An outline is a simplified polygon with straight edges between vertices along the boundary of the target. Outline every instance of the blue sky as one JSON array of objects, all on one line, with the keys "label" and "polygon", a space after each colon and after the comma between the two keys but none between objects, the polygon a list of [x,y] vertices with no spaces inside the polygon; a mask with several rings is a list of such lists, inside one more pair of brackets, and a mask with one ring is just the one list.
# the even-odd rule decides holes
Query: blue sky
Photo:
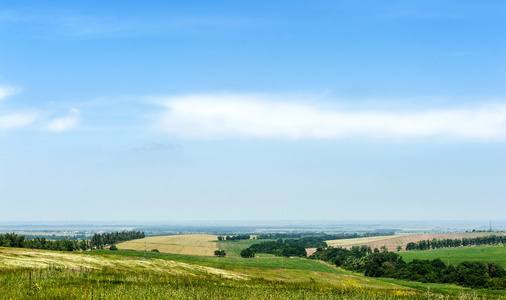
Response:
[{"label": "blue sky", "polygon": [[430,220],[504,220],[506,185],[506,4],[502,1],[300,1],[88,1],[84,4],[71,1],[0,1],[0,203],[3,221],[158,220]]}]

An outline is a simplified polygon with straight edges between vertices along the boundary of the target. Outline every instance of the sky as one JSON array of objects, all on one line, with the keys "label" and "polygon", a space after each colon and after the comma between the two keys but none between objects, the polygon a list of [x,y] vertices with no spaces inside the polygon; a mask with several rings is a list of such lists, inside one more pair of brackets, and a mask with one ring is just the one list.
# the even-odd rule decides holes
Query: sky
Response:
[{"label": "sky", "polygon": [[506,7],[505,1],[168,1],[0,1],[0,221],[108,221],[269,220],[505,220],[506,198]]}]

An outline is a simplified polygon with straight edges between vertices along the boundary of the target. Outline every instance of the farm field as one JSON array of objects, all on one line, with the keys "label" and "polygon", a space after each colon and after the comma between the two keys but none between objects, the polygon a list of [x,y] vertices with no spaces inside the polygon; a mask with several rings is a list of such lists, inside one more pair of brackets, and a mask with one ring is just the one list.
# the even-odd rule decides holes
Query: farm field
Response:
[{"label": "farm field", "polygon": [[[254,239],[250,239],[248,240],[225,241],[221,241],[217,243],[218,248],[221,250],[225,250],[227,254],[228,257],[240,257],[240,253],[243,249],[247,248],[253,244],[254,244],[266,241],[276,241],[272,239],[264,239],[258,240]],[[266,254],[257,254],[257,256],[264,257],[271,257],[274,255]]]},{"label": "farm field", "polygon": [[391,236],[380,236],[368,237],[349,239],[342,239],[326,241],[326,242],[329,246],[338,247],[344,247],[356,245],[362,245],[371,243],[379,241],[385,241],[389,239],[396,238],[400,237],[399,236],[393,235]]},{"label": "farm field", "polygon": [[416,242],[422,240],[443,239],[452,239],[473,238],[482,236],[497,235],[505,235],[505,232],[470,232],[466,233],[459,233],[437,234],[419,234],[399,235],[378,237],[336,240],[326,241],[328,245],[331,245],[335,247],[351,248],[353,246],[367,245],[374,249],[386,246],[389,251],[396,251],[397,247],[400,246],[404,249],[407,244],[411,242]]},{"label": "farm field", "polygon": [[145,237],[147,238],[133,240],[117,244],[117,247],[122,250],[150,251],[156,249],[161,252],[168,253],[192,255],[196,255],[213,256],[215,250],[219,250],[216,243],[218,237],[214,235],[198,234],[189,234],[187,235],[171,235],[167,236]]},{"label": "farm field", "polygon": [[[22,299],[26,298],[37,299],[120,299],[309,299],[474,299],[478,296],[486,294],[495,298],[505,299],[492,291],[480,290],[476,292],[469,289],[451,286],[412,283],[400,281],[379,280],[340,270],[318,261],[303,259],[285,259],[292,268],[267,267],[264,262],[276,259],[261,259],[217,258],[201,256],[191,256],[157,253],[147,253],[145,257],[141,251],[98,251],[75,253],[9,248],[0,248],[0,298]],[[248,261],[248,264],[236,264],[239,260]],[[431,292],[426,291],[428,285]]]},{"label": "farm field", "polygon": [[428,260],[440,259],[447,264],[449,258],[449,263],[455,265],[464,261],[471,261],[494,262],[506,268],[506,248],[502,244],[497,246],[486,246],[466,247],[417,251],[403,252],[399,253],[407,263],[415,259]]}]

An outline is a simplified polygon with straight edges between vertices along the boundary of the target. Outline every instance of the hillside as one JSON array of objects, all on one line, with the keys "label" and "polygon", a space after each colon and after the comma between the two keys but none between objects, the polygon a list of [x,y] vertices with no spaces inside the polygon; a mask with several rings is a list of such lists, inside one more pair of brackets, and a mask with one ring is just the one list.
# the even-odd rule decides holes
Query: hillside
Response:
[{"label": "hillside", "polygon": [[503,245],[499,245],[495,246],[487,246],[465,247],[440,249],[417,251],[410,251],[399,253],[407,263],[415,259],[428,260],[441,259],[443,262],[455,265],[464,261],[492,262],[506,268],[506,247]]},{"label": "hillside", "polygon": [[10,269],[29,268],[42,269],[49,268],[51,269],[60,268],[69,272],[80,273],[92,273],[95,271],[100,271],[105,268],[112,269],[119,271],[143,271],[148,270],[153,272],[176,275],[187,275],[210,274],[226,278],[243,279],[247,278],[232,272],[210,267],[203,266],[170,260],[156,259],[153,258],[149,259],[112,255],[108,256],[100,255],[87,255],[87,253],[69,252],[61,252],[45,250],[22,249],[16,248],[0,248],[0,269]]},{"label": "hillside", "polygon": [[135,251],[115,251],[65,252],[11,248],[0,248],[0,298],[5,299],[139,299],[340,299],[474,299],[478,296],[491,297],[495,299],[505,299],[499,291],[480,290],[476,291],[451,285],[418,283],[397,280],[372,278],[339,269],[320,261],[297,258],[255,258],[251,259],[196,256]]},{"label": "hillside", "polygon": [[[394,296],[416,295],[417,291],[411,291],[399,285],[347,274],[319,262],[308,260],[300,260],[302,267],[313,271],[297,269],[286,269],[258,267],[263,264],[263,259],[240,259],[254,265],[250,267],[234,263],[239,259],[231,259],[230,264],[222,265],[220,261],[227,261],[227,258],[208,258],[200,255],[204,260],[200,260],[196,257],[179,255],[179,261],[171,259],[169,255],[149,253],[144,257],[142,252],[119,251],[65,252],[11,248],[0,248],[0,272],[1,276],[0,299],[96,299],[196,299],[342,299],[343,296],[350,299],[361,299],[365,297],[376,299],[389,299]],[[259,266],[253,266],[259,261]]]}]

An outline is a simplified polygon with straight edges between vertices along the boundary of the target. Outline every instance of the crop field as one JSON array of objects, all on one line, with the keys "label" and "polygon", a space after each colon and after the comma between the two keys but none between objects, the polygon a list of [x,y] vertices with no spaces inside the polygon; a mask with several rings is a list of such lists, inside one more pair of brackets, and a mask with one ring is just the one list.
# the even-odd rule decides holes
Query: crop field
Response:
[{"label": "crop field", "polygon": [[413,259],[428,260],[440,259],[447,264],[449,258],[449,263],[455,265],[464,261],[471,261],[494,262],[506,268],[506,248],[502,244],[497,246],[487,246],[465,247],[444,249],[440,249],[420,251],[412,251],[399,253],[406,262],[412,261]]},{"label": "crop field", "polygon": [[505,233],[493,232],[471,232],[467,233],[459,233],[437,234],[418,234],[400,235],[377,237],[349,239],[335,240],[326,241],[328,245],[331,245],[335,247],[351,248],[353,246],[367,245],[374,249],[386,246],[389,251],[396,251],[397,247],[400,246],[404,249],[407,244],[411,242],[416,242],[422,240],[443,239],[452,239],[473,238],[482,236],[497,235],[506,235]]},{"label": "crop field", "polygon": [[346,247],[356,245],[363,245],[379,241],[385,241],[389,239],[397,238],[400,236],[393,235],[391,236],[382,236],[366,237],[362,238],[346,239],[342,239],[326,241],[326,242],[329,246],[338,247]]},{"label": "crop field", "polygon": [[122,250],[150,251],[156,249],[164,253],[168,253],[192,255],[196,255],[213,256],[215,250],[219,250],[216,243],[218,237],[214,235],[198,234],[190,234],[188,235],[171,235],[167,236],[145,237],[147,238],[133,240],[117,244],[117,247]]},{"label": "crop field", "polygon": [[[240,253],[243,249],[247,248],[253,244],[254,244],[266,241],[276,241],[272,239],[264,239],[258,240],[254,239],[250,239],[248,240],[225,241],[221,241],[217,243],[218,248],[221,250],[225,250],[227,254],[228,257],[240,257]],[[257,256],[270,257],[274,256],[273,255],[265,254],[257,254]]]}]

